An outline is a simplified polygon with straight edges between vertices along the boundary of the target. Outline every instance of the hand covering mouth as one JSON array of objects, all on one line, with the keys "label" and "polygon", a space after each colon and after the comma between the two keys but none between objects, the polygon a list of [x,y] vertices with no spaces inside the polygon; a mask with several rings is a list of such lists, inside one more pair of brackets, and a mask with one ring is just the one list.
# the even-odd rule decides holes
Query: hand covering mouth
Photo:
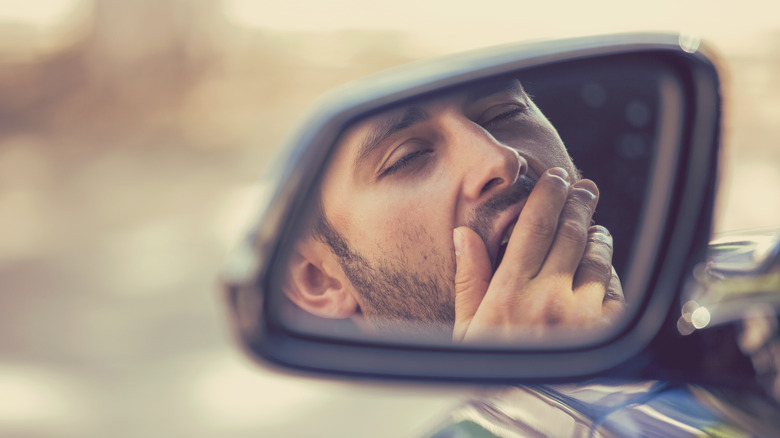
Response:
[{"label": "hand covering mouth", "polygon": [[[535,184],[536,180],[526,175],[520,175],[514,183],[504,191],[496,194],[475,209],[468,224],[483,240],[489,251],[494,273],[503,257],[510,237],[522,209]],[[507,223],[507,215],[511,216],[511,221]],[[501,233],[500,237],[495,235]]]},{"label": "hand covering mouth", "polygon": [[516,218],[510,225],[507,230],[499,246],[498,251],[493,268],[494,273],[502,261],[507,248],[508,243],[517,222]]}]

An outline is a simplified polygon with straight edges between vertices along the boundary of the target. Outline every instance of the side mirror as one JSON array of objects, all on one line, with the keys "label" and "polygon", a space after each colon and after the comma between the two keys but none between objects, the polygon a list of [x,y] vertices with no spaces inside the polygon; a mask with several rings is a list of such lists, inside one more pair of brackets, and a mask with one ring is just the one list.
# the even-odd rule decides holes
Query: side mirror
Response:
[{"label": "side mirror", "polygon": [[[507,46],[412,64],[343,86],[321,101],[290,144],[269,204],[226,269],[224,282],[236,332],[250,354],[283,366],[323,372],[417,378],[502,381],[574,378],[602,373],[628,362],[662,342],[662,327],[674,322],[681,286],[689,269],[701,259],[709,237],[720,126],[720,94],[716,69],[699,43],[673,35],[624,35]],[[523,328],[502,337],[487,329],[477,343],[452,342],[453,324],[458,331],[455,289],[456,262],[451,238],[454,227],[465,226],[479,233],[493,269],[485,282],[528,265],[509,265],[503,253],[525,254],[515,223],[527,225],[523,215],[550,168],[565,168],[573,184],[579,171],[597,183],[600,198],[592,221],[609,229],[614,240],[608,259],[620,278],[626,305],[610,315],[609,323],[583,326],[552,322],[548,331]],[[536,277],[552,258],[570,204],[560,204],[554,220],[558,227],[541,252]],[[567,284],[574,293],[590,247],[584,238]],[[497,201],[519,175],[528,177],[527,193],[510,202]],[[608,274],[594,300],[605,306],[614,291]],[[555,202],[532,201],[541,207]]]}]

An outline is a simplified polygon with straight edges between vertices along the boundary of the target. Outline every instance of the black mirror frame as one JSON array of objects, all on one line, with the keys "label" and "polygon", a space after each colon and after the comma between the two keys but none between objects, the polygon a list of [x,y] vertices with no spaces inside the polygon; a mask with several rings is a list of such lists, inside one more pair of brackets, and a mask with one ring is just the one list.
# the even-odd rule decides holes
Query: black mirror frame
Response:
[{"label": "black mirror frame", "polygon": [[[656,344],[664,322],[669,320],[689,268],[702,259],[710,233],[717,167],[721,104],[718,74],[708,51],[697,40],[673,34],[636,34],[575,39],[508,46],[413,64],[358,81],[334,91],[316,107],[291,145],[268,208],[229,262],[223,278],[230,312],[240,342],[250,355],[287,368],[348,375],[460,381],[506,382],[563,380],[598,375],[617,368]],[[294,333],[277,324],[266,303],[270,270],[294,218],[306,201],[306,197],[343,126],[366,113],[420,94],[520,69],[592,57],[638,55],[656,58],[675,67],[685,85],[683,91],[684,106],[681,131],[667,149],[662,170],[670,177],[666,187],[654,187],[643,217],[658,238],[644,243],[649,249],[634,257],[631,287],[642,291],[643,302],[635,304],[639,311],[608,339],[584,345],[518,349],[482,348],[454,346],[435,347],[325,339]],[[611,374],[625,376],[625,369]],[[661,181],[652,180],[652,185],[663,185]]]}]

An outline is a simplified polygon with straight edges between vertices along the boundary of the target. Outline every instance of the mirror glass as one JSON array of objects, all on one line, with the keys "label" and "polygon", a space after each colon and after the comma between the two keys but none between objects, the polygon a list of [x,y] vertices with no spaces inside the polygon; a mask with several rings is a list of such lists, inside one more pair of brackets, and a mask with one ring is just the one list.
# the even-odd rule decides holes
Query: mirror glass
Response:
[{"label": "mirror glass", "polygon": [[314,336],[438,343],[532,343],[556,338],[571,339],[612,330],[640,297],[625,287],[642,225],[657,149],[681,100],[668,65],[653,62],[651,58],[626,56],[608,62],[594,58],[533,68],[467,82],[373,109],[345,125],[293,225],[272,269],[270,312],[285,329]]}]

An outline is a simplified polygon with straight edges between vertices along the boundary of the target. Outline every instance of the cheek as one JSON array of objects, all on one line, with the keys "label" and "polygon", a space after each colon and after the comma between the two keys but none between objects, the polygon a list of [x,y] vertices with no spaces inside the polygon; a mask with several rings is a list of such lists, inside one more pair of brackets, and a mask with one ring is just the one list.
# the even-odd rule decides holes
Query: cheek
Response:
[{"label": "cheek", "polygon": [[457,175],[449,170],[452,166],[442,158],[431,172],[413,182],[405,181],[384,181],[388,184],[365,187],[345,183],[340,194],[329,199],[332,203],[326,207],[326,214],[355,250],[370,260],[388,262],[411,272],[428,272],[445,270],[452,257],[452,238],[458,195]]},{"label": "cheek", "polygon": [[362,214],[360,218],[363,224],[376,224],[363,230],[366,240],[372,240],[372,236],[382,242],[385,248],[396,246],[403,250],[411,242],[415,242],[425,235],[425,240],[430,240],[437,223],[441,226],[447,226],[443,221],[443,216],[436,214],[445,208],[432,200],[416,200],[413,196],[408,199],[398,199],[394,201],[385,201],[377,200],[367,209],[377,213],[370,215]]},{"label": "cheek", "polygon": [[452,249],[451,234],[453,226],[452,220],[452,206],[448,206],[441,198],[427,196],[419,199],[413,196],[382,202],[376,199],[366,204],[366,208],[355,216],[355,245],[361,249],[368,258],[383,258],[412,271],[427,271],[432,264],[440,264],[447,259]]},{"label": "cheek", "polygon": [[551,125],[542,122],[538,122],[538,134],[536,139],[536,143],[541,145],[540,152],[543,156],[542,159],[546,159],[546,164],[550,167],[560,166],[572,171],[572,162],[563,142],[555,129]]}]

